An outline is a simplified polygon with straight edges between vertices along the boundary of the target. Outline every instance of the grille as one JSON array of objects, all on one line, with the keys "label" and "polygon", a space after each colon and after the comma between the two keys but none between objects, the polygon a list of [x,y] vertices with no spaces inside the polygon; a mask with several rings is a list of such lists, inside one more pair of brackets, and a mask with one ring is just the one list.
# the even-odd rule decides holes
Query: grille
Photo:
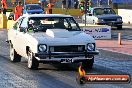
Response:
[{"label": "grille", "polygon": [[117,21],[117,19],[104,19],[104,21]]},{"label": "grille", "polygon": [[71,45],[67,46],[51,46],[50,49],[51,53],[52,51],[55,52],[83,52],[85,50],[85,46],[83,45]]}]

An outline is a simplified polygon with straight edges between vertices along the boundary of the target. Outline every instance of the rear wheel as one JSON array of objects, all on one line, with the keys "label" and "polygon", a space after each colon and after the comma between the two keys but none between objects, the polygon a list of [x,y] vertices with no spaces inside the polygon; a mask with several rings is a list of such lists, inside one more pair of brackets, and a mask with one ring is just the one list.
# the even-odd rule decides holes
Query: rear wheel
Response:
[{"label": "rear wheel", "polygon": [[28,51],[28,68],[31,69],[37,69],[39,65],[39,64],[38,60],[34,57],[32,52],[30,51]]},{"label": "rear wheel", "polygon": [[92,69],[93,67],[94,59],[94,55],[93,58],[89,60],[87,60],[84,62],[82,62],[82,65],[84,69]]},{"label": "rear wheel", "polygon": [[21,60],[21,56],[18,54],[17,53],[13,47],[12,43],[11,45],[10,43],[10,60],[13,62],[20,62]]}]

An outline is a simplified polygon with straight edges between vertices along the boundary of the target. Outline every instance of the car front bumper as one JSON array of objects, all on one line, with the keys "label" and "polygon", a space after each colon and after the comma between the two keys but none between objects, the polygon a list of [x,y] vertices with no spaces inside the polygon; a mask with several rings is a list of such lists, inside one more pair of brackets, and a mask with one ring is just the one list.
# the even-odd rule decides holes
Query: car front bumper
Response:
[{"label": "car front bumper", "polygon": [[122,24],[123,22],[109,21],[111,22],[107,22],[97,23],[99,25],[104,25],[115,26],[115,27],[118,26],[122,26]]},{"label": "car front bumper", "polygon": [[53,62],[67,63],[73,63],[86,61],[88,59],[92,59],[94,55],[98,55],[99,53],[99,52],[97,49],[96,51],[88,52],[50,52],[36,53],[34,54],[37,60],[41,62],[52,62],[55,63]]}]

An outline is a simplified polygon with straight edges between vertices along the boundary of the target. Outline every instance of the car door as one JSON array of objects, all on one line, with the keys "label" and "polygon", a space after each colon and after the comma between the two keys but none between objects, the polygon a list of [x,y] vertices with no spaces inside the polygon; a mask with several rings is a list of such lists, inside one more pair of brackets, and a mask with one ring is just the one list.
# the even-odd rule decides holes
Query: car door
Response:
[{"label": "car door", "polygon": [[8,33],[12,44],[13,44],[13,47],[16,51],[17,53],[19,48],[18,44],[19,46],[17,39],[17,37],[19,33],[18,32],[18,28],[20,23],[22,19],[19,19],[14,25],[12,29],[8,31],[11,31]]},{"label": "car door", "polygon": [[[28,18],[24,17],[26,18],[23,18],[23,19],[19,26],[18,30],[18,34],[16,40],[17,40],[19,45],[19,49],[18,49],[20,53],[24,58],[26,54],[26,47],[28,43],[27,36],[28,34],[26,32],[28,25]],[[20,31],[20,27],[21,28],[25,29],[22,31]]]}]

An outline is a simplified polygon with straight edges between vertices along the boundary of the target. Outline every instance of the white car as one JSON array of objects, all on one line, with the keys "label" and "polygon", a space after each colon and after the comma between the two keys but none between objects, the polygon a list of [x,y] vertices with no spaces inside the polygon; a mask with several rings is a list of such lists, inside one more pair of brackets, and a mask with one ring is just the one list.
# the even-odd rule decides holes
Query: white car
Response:
[{"label": "white car", "polygon": [[13,27],[13,28],[8,31],[8,41],[10,45],[10,60],[14,62],[19,62],[21,61],[21,57],[24,57],[28,59],[28,68],[33,69],[37,69],[39,65],[39,63],[44,63],[48,62],[55,63],[55,62],[62,63],[75,63],[82,62],[82,65],[87,68],[92,68],[94,61],[94,55],[97,55],[99,52],[96,48],[95,40],[89,35],[83,32],[72,16],[59,14],[33,14],[29,15],[21,16],[16,22]]}]

